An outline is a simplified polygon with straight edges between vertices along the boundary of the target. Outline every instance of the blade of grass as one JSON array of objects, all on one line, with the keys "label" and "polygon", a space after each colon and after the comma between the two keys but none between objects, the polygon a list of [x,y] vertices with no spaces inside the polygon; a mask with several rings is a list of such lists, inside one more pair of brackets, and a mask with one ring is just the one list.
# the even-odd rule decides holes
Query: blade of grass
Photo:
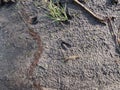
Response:
[{"label": "blade of grass", "polygon": [[68,20],[68,18],[66,12],[66,4],[65,7],[60,6],[58,2],[57,5],[57,6],[54,4],[52,0],[50,0],[48,7],[50,14],[49,12],[49,17],[55,21],[64,21]]}]

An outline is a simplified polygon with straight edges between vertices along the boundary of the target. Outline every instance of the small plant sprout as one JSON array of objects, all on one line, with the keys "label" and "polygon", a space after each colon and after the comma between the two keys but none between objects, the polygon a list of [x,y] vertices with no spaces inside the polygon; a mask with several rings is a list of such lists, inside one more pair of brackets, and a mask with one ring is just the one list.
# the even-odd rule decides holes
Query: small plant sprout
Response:
[{"label": "small plant sprout", "polygon": [[55,21],[67,21],[68,19],[68,17],[66,11],[66,4],[63,8],[57,1],[57,5],[56,6],[52,0],[50,0],[48,7],[49,11],[49,17]]}]

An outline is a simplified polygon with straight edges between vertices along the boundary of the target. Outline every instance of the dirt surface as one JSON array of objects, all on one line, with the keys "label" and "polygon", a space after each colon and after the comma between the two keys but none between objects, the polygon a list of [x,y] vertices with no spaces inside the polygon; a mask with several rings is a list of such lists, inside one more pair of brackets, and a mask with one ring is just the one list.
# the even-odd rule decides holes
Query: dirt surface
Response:
[{"label": "dirt surface", "polygon": [[[43,0],[34,0],[34,2],[31,0],[25,0],[24,5],[24,9],[23,6],[19,1],[15,4],[11,5],[5,5],[0,8],[0,90],[120,90],[120,53],[116,50],[116,46],[114,40],[112,39],[112,35],[109,29],[109,24],[104,25],[97,20],[91,15],[77,4],[72,2],[72,0],[67,0],[67,5],[69,14],[72,18],[66,23],[59,23],[54,21],[47,17],[48,10],[47,5]],[[116,17],[112,23],[113,28],[115,35],[120,35],[118,30],[120,29],[120,2],[116,5],[112,5],[111,0],[88,0],[85,5],[86,6],[96,13],[100,15],[105,15],[112,16]],[[31,25],[25,22],[23,14],[20,14],[19,11],[23,11],[23,9],[27,11],[30,13],[28,14],[37,15],[38,17],[38,23],[34,25]],[[72,60],[65,60],[70,57],[75,56],[79,57]],[[62,46],[63,41],[71,46],[70,47]],[[30,71],[32,72],[30,75]],[[29,30],[32,29],[32,31]]]}]

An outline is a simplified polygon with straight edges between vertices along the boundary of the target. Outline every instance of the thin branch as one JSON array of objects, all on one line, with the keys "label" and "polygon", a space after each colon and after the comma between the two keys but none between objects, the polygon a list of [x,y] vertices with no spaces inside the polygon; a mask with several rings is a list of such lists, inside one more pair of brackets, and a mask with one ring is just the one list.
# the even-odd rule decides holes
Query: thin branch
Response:
[{"label": "thin branch", "polygon": [[77,0],[73,0],[78,4],[88,12],[94,17],[100,21],[101,23],[105,23],[106,21],[106,17],[101,17],[96,14],[88,8],[83,4]]}]

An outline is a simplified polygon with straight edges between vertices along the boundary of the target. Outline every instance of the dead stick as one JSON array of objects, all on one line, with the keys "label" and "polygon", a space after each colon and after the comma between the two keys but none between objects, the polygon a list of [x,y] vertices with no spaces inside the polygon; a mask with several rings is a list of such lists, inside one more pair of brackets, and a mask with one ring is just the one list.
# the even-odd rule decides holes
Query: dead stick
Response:
[{"label": "dead stick", "polygon": [[94,17],[100,21],[101,23],[105,23],[106,22],[106,18],[105,17],[101,17],[97,15],[88,8],[83,4],[77,0],[74,0],[74,1],[87,11]]},{"label": "dead stick", "polygon": [[111,18],[108,18],[107,22],[108,24],[109,29],[113,40],[114,41],[117,52],[120,53],[119,41],[117,36],[114,31]]},{"label": "dead stick", "polygon": [[70,56],[63,58],[68,61],[69,60],[75,60],[79,58],[81,58],[77,55],[72,55],[74,56]]}]

